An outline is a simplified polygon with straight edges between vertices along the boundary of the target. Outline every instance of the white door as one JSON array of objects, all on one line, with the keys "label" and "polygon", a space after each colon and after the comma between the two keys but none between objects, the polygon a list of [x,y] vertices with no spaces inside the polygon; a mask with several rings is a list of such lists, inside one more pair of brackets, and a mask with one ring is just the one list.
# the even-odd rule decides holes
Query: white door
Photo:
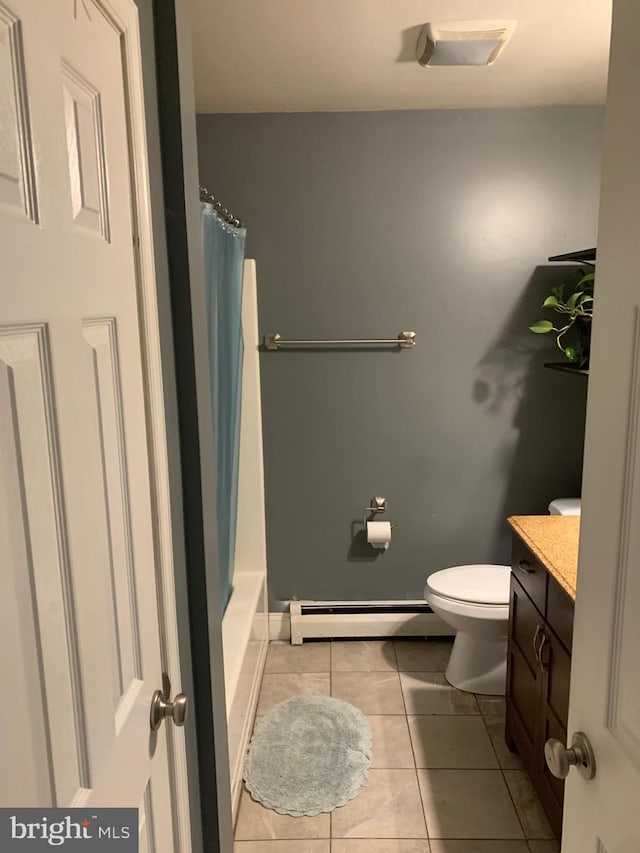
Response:
[{"label": "white door", "polygon": [[605,151],[598,244],[596,295],[589,390],[579,567],[572,665],[569,736],[580,730],[589,737],[596,757],[596,777],[588,782],[572,769],[567,780],[562,853],[638,853],[640,847],[640,568],[640,282],[638,260],[640,237],[640,56],[637,39],[640,28],[640,4],[635,0],[615,0],[605,138]]},{"label": "white door", "polygon": [[173,852],[176,820],[170,780],[166,725],[156,734],[150,731],[149,714],[152,693],[161,686],[160,630],[171,630],[162,615],[156,572],[159,550],[170,531],[159,529],[158,484],[165,481],[158,441],[158,380],[148,369],[157,341],[144,151],[144,122],[137,16],[133,0],[0,0],[0,534],[2,591],[0,597],[1,683],[4,707],[1,741],[0,805],[21,806],[139,806],[142,850]]}]

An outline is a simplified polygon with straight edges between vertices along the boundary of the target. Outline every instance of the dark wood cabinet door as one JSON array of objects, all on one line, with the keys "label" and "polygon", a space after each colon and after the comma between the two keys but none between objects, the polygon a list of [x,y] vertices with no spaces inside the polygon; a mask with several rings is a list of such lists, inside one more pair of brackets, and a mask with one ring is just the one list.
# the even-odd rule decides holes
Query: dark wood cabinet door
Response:
[{"label": "dark wood cabinet door", "polygon": [[574,615],[574,603],[553,577],[548,578],[548,591],[546,615],[546,620],[566,649],[571,653]]},{"label": "dark wood cabinet door", "polygon": [[571,664],[571,657],[552,629],[547,623],[545,630],[545,644],[541,654],[546,675],[544,683],[545,687],[545,702],[549,710],[566,729],[568,717]]},{"label": "dark wood cabinet door", "polygon": [[573,603],[557,582],[536,559],[524,543],[516,536],[514,540],[510,600],[510,618],[507,669],[506,714],[505,735],[508,745],[519,753],[557,838],[561,837],[564,782],[552,776],[545,764],[544,745],[548,739],[555,738],[566,744],[571,662],[570,652],[573,626]]},{"label": "dark wood cabinet door", "polygon": [[542,713],[542,671],[536,655],[537,646],[543,640],[544,620],[516,579],[511,577],[510,633],[508,649],[507,701],[506,738],[511,748],[515,747],[528,767],[535,759],[541,737]]},{"label": "dark wood cabinet door", "polygon": [[[549,738],[557,739],[567,744],[567,729],[571,660],[569,654],[547,622],[545,629],[545,644],[540,655],[546,672],[543,681],[544,705],[544,719],[542,737],[542,749]],[[555,833],[559,837],[561,830],[565,781],[553,776],[547,767],[542,753],[538,758],[537,771],[541,776],[544,783],[539,791],[543,805]]]}]

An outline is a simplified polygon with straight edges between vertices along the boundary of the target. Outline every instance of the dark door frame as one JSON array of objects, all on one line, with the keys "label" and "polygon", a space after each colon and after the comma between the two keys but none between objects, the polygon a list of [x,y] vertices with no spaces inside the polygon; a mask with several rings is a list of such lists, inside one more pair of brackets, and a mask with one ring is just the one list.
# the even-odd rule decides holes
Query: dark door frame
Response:
[{"label": "dark door frame", "polygon": [[189,18],[184,0],[136,0],[140,17],[155,252],[172,496],[177,601],[183,683],[181,688],[191,697],[191,712],[186,734],[193,853],[231,853],[233,842],[223,667],[215,501],[216,478],[210,393],[204,283],[201,248],[195,111]]}]

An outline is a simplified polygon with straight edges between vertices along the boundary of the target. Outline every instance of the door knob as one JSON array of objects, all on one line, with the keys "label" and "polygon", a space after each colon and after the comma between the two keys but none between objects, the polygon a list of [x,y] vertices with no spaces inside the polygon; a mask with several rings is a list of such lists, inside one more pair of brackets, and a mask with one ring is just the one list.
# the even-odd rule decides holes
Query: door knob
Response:
[{"label": "door knob", "polygon": [[571,747],[566,747],[559,740],[550,739],[545,743],[544,752],[546,764],[553,776],[562,779],[566,778],[571,767],[575,766],[580,774],[589,781],[594,778],[596,771],[595,755],[588,739],[584,733],[576,732],[573,737]]},{"label": "door knob", "polygon": [[169,698],[171,691],[171,684],[167,674],[163,673],[162,677],[163,685],[163,689],[154,691],[151,703],[150,716],[150,726],[153,731],[158,731],[163,720],[167,717],[171,718],[174,724],[178,726],[184,726],[186,718],[188,706],[188,699],[186,695],[182,693],[177,694],[171,702]]}]

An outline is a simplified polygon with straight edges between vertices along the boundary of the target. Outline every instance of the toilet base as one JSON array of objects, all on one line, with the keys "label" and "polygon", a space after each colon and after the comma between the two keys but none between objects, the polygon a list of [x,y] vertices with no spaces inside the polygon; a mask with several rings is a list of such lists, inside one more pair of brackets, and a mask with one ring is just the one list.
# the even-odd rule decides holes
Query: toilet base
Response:
[{"label": "toilet base", "polygon": [[453,686],[463,691],[504,697],[506,690],[507,636],[494,639],[486,639],[471,635],[459,630],[456,636],[445,675],[448,682]]}]

